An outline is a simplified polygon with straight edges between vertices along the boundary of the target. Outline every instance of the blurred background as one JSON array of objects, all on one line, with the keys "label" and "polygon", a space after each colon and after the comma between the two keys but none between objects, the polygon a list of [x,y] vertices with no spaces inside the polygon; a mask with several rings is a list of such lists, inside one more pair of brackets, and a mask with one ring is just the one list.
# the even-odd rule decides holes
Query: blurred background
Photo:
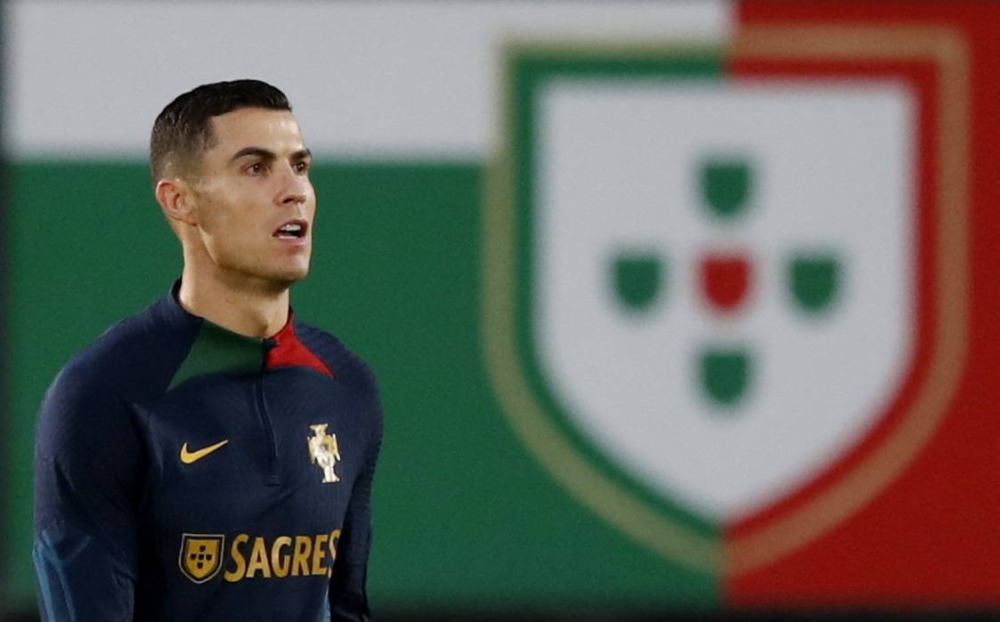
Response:
[{"label": "blurred background", "polygon": [[0,238],[0,620],[36,620],[31,545],[31,461],[36,408],[61,365],[103,331],[165,293],[181,270],[179,250],[152,197],[146,160],[151,122],[169,100],[201,83],[246,76],[267,80],[287,92],[316,161],[313,180],[320,200],[312,273],[292,294],[297,315],[332,332],[369,361],[380,379],[387,424],[374,501],[376,532],[369,573],[369,595],[380,620],[471,620],[934,617],[1000,613],[1000,381],[999,185],[995,151],[1000,135],[1000,5],[987,1],[598,1],[82,2],[10,0],[1,6],[4,172]]}]

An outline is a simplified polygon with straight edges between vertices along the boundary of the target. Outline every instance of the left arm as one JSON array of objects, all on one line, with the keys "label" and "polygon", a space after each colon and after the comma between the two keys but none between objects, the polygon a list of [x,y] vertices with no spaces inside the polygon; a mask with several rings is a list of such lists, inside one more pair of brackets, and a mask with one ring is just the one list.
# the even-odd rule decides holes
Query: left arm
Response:
[{"label": "left arm", "polygon": [[371,546],[372,534],[371,495],[373,478],[382,438],[382,408],[375,388],[369,413],[372,418],[372,430],[365,463],[362,471],[354,484],[336,552],[329,592],[329,600],[332,622],[369,622],[370,611],[366,589],[367,564]]}]

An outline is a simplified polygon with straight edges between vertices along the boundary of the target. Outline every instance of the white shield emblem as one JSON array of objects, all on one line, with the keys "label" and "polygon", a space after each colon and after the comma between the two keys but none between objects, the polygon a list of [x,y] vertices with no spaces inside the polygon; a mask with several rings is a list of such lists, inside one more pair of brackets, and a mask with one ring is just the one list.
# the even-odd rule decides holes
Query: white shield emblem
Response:
[{"label": "white shield emblem", "polygon": [[[636,84],[554,81],[539,104],[543,125],[537,183],[534,323],[539,362],[559,399],[592,443],[661,491],[715,519],[730,522],[774,500],[810,476],[869,428],[898,389],[911,362],[914,312],[910,299],[916,278],[911,237],[915,227],[910,158],[914,112],[910,94],[898,84],[857,87],[805,85],[780,89],[728,83]],[[713,184],[735,186],[729,205],[725,191],[713,192]],[[800,275],[808,261],[827,274]],[[813,305],[802,290],[817,291]]]},{"label": "white shield emblem", "polygon": [[[926,346],[937,338],[922,322],[921,281],[961,266],[942,259],[965,243],[957,236],[936,250],[920,246],[920,227],[940,226],[941,202],[922,194],[920,95],[906,81],[857,77],[833,80],[731,80],[705,51],[685,53],[674,50],[643,63],[641,55],[579,54],[529,54],[511,63],[511,145],[497,173],[487,232],[487,350],[495,381],[515,426],[557,477],[587,504],[649,545],[702,567],[717,569],[724,552],[697,533],[733,525],[799,491],[889,425],[888,418],[924,417],[922,422],[879,437],[884,444],[907,443],[878,477],[897,472],[919,446],[913,429],[929,435],[944,403],[900,405],[900,396],[921,372],[941,375],[928,386],[938,402],[955,387],[945,368],[960,362],[961,349],[927,357]],[[958,307],[942,321],[963,330],[964,315]],[[615,509],[592,491],[600,489],[628,507]],[[853,488],[854,507],[875,492]]]}]

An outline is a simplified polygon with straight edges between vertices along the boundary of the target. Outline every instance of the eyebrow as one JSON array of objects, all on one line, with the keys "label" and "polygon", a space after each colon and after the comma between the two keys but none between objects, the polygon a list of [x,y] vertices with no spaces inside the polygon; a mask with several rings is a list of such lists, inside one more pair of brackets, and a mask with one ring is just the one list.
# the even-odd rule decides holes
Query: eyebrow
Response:
[{"label": "eyebrow", "polygon": [[[277,158],[277,154],[265,148],[250,146],[242,149],[237,152],[231,157],[230,162],[234,161],[244,157],[251,156],[261,157],[266,159],[273,160]],[[310,149],[305,148],[296,151],[291,155],[291,159],[296,161],[306,159],[310,159],[312,156]]]}]

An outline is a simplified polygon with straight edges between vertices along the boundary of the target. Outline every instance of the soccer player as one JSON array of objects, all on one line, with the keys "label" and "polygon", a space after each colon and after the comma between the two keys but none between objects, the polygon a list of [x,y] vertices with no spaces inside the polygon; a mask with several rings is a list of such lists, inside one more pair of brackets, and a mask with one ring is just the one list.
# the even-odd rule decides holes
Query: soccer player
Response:
[{"label": "soccer player", "polygon": [[38,423],[35,464],[35,560],[43,619],[52,621],[369,620],[365,580],[371,536],[370,493],[382,435],[382,412],[374,378],[368,367],[332,335],[297,321],[289,307],[289,290],[309,269],[316,199],[309,177],[311,158],[284,93],[255,79],[203,85],[174,99],[155,120],[151,142],[151,163],[156,198],[182,246],[183,273],[167,294],[142,312],[116,325],[64,367],[45,396]]}]

